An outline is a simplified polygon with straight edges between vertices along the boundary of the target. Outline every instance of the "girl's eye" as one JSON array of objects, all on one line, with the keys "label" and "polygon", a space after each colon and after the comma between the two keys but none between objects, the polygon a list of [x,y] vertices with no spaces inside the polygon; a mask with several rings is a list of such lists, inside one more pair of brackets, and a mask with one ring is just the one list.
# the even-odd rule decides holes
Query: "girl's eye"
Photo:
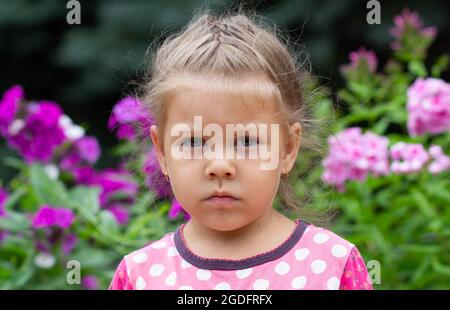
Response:
[{"label": "girl's eye", "polygon": [[202,139],[198,137],[190,137],[192,138],[188,138],[184,140],[183,139],[182,145],[185,146],[187,144],[188,147],[202,147],[203,145],[203,139]]},{"label": "girl's eye", "polygon": [[246,137],[241,137],[237,139],[236,143],[237,145],[241,145],[245,147],[251,147],[256,145],[260,143],[259,142],[258,138],[248,137],[250,136],[244,136]]}]

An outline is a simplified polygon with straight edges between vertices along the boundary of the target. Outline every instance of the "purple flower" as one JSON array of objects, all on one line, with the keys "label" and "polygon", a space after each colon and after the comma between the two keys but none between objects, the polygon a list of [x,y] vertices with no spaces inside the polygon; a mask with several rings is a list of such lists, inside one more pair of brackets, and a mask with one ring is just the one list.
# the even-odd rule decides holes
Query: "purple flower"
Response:
[{"label": "purple flower", "polygon": [[43,228],[49,228],[55,226],[60,228],[65,229],[69,228],[72,224],[74,220],[74,214],[71,209],[61,208],[54,208],[47,205],[44,205],[39,208],[38,212],[34,216],[32,223],[32,227],[36,229]]},{"label": "purple flower", "polygon": [[58,121],[62,113],[62,109],[55,103],[46,101],[42,101],[37,104],[32,104],[28,106],[28,115],[22,128],[16,133],[12,134],[8,137],[8,141],[11,146],[19,151],[26,161],[31,162],[35,161],[48,162],[51,158],[57,146],[63,143],[66,138],[62,130],[59,126]]},{"label": "purple flower", "polygon": [[407,125],[409,133],[412,137],[427,133],[436,134],[448,131],[450,128],[450,84],[447,83],[439,79],[431,78],[423,79],[419,78],[410,86],[407,92],[408,99],[407,100],[408,120]]},{"label": "purple flower", "polygon": [[130,215],[129,212],[129,210],[123,206],[119,204],[114,204],[109,207],[108,208],[108,209],[114,216],[118,224],[123,225],[127,223],[128,223]]},{"label": "purple flower", "polygon": [[138,99],[130,96],[127,96],[115,104],[110,118],[108,122],[108,127],[111,131],[117,129],[116,134],[119,139],[123,139],[132,140],[136,139],[140,132],[148,132],[148,130],[154,122],[153,116],[151,114]]},{"label": "purple flower", "polygon": [[325,169],[321,179],[327,183],[336,185],[339,191],[343,191],[345,182],[349,180],[364,181],[369,172],[376,176],[389,174],[388,155],[388,139],[369,132],[365,134],[361,134],[361,128],[355,127],[347,129],[328,139],[329,147],[329,151],[327,156],[322,163]]},{"label": "purple flower", "polygon": [[89,275],[83,277],[81,283],[82,281],[82,285],[85,289],[92,290],[96,290],[98,286],[97,280],[95,276]]},{"label": "purple flower", "polygon": [[171,209],[169,210],[168,217],[173,220],[174,219],[176,219],[180,213],[184,215],[185,222],[186,220],[187,222],[190,218],[190,215],[184,210],[179,202],[174,198],[172,200]]},{"label": "purple flower", "polygon": [[62,250],[64,255],[66,255],[70,254],[78,242],[78,238],[75,234],[71,233],[63,237],[62,244]]},{"label": "purple flower", "polygon": [[427,161],[429,160],[430,156],[421,144],[412,144],[401,142],[399,142],[390,147],[390,151],[391,157],[393,160],[391,164],[391,171],[397,174],[409,173],[416,172],[420,171]]},{"label": "purple flower", "polygon": [[357,51],[352,51],[349,55],[350,63],[341,67],[341,71],[345,72],[356,69],[362,66],[368,69],[369,72],[376,72],[378,61],[375,52],[368,50],[364,47],[360,47]]},{"label": "purple flower", "polygon": [[0,217],[2,217],[6,216],[6,212],[5,207],[6,202],[8,199],[8,194],[6,190],[4,188],[0,187]]},{"label": "purple flower", "polygon": [[15,118],[16,114],[19,109],[19,102],[24,99],[24,93],[23,89],[20,85],[16,85],[4,92],[1,102],[0,100],[0,135],[6,137],[8,134],[8,130],[10,125]]},{"label": "purple flower", "polygon": [[60,163],[60,167],[65,170],[72,171],[77,167],[81,167],[87,164],[90,165],[95,164],[100,156],[101,151],[100,147],[96,138],[88,136],[79,139],[75,141],[71,149],[62,158]]},{"label": "purple flower", "polygon": [[97,139],[94,137],[85,137],[80,139],[75,142],[75,148],[76,148],[81,159],[84,160],[90,164],[94,164],[98,159],[100,156],[101,151]]},{"label": "purple flower", "polygon": [[87,167],[76,167],[72,169],[71,170],[72,175],[73,174],[75,181],[77,184],[81,184],[88,185],[93,183],[95,172],[93,168],[89,166],[85,166]]},{"label": "purple flower", "polygon": [[108,169],[94,174],[92,178],[88,185],[92,185],[99,186],[102,190],[99,198],[101,206],[105,208],[114,202],[120,201],[133,202],[138,191],[138,186],[131,176],[129,172],[123,169]]},{"label": "purple flower", "polygon": [[147,154],[144,163],[143,167],[143,171],[146,176],[145,182],[148,188],[160,198],[168,198],[173,196],[173,195],[170,183],[165,177],[162,172],[159,164],[157,159],[156,152],[153,147]]}]

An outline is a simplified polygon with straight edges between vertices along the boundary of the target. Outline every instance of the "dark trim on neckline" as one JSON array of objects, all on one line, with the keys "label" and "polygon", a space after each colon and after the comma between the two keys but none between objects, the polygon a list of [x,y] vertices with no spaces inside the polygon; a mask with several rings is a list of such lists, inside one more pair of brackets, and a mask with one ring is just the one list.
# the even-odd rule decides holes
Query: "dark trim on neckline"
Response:
[{"label": "dark trim on neckline", "polygon": [[184,238],[183,231],[185,224],[183,224],[175,231],[174,238],[175,246],[181,257],[191,264],[201,269],[214,270],[238,270],[252,267],[263,264],[267,262],[275,260],[281,257],[291,250],[298,242],[301,238],[305,230],[309,223],[299,220],[295,221],[297,225],[295,229],[288,239],[284,241],[281,245],[270,251],[266,252],[250,257],[242,259],[230,259],[208,258],[199,256],[193,253],[188,247]]}]

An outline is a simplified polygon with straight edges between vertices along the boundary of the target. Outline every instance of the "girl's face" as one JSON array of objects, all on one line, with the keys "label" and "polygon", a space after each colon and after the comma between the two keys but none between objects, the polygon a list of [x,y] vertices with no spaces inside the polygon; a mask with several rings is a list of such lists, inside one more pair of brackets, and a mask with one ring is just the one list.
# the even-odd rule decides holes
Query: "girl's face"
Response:
[{"label": "girl's face", "polygon": [[[212,229],[220,231],[232,231],[248,224],[272,210],[272,204],[278,189],[281,174],[289,171],[294,164],[300,144],[301,128],[299,123],[292,124],[291,131],[296,134],[289,139],[285,128],[273,115],[277,111],[275,102],[266,102],[263,109],[260,104],[242,102],[242,96],[230,94],[215,94],[186,89],[174,95],[167,101],[166,122],[162,131],[156,126],[151,126],[151,137],[163,172],[167,169],[171,185],[176,198],[183,208],[198,222]],[[262,169],[262,162],[267,164],[270,160],[257,151],[263,146],[268,149],[272,157],[278,153],[278,158],[271,169]],[[254,132],[234,130],[233,135],[227,139],[227,125],[232,126],[253,124],[258,130]],[[235,198],[230,200],[222,199],[207,199],[211,196],[222,192]],[[218,143],[222,143],[223,150],[220,156],[213,152],[206,156],[207,149],[211,151],[216,149]],[[210,124],[215,124],[215,130],[205,135],[205,127]],[[181,124],[185,124],[186,132],[174,134]],[[267,139],[263,141],[263,130],[260,124],[265,124]],[[250,149],[256,150],[256,157],[249,158]],[[232,152],[232,158],[226,152],[227,145]],[[201,124],[194,121],[194,117],[201,117]],[[279,128],[278,132],[271,130],[277,123]],[[201,158],[195,157],[194,152],[200,153]],[[194,132],[194,125],[202,131]],[[245,155],[245,159],[238,158],[238,154]],[[216,146],[208,145],[215,139]],[[173,152],[181,149],[181,153]],[[180,153],[186,156],[180,158]],[[222,138],[218,132],[222,131]],[[163,137],[159,136],[163,131]]]}]

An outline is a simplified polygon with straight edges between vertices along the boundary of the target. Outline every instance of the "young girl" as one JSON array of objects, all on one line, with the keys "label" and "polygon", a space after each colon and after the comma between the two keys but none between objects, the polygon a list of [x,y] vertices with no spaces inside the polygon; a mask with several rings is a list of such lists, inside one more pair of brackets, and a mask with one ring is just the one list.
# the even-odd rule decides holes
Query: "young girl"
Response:
[{"label": "young girl", "polygon": [[[275,209],[273,203],[277,193],[285,205],[296,207],[287,176],[294,167],[299,149],[306,135],[302,130],[306,122],[305,107],[301,92],[301,76],[294,58],[285,45],[270,31],[252,21],[244,15],[220,16],[204,14],[193,20],[183,32],[166,40],[159,49],[154,60],[150,83],[146,84],[143,102],[149,104],[157,124],[151,127],[151,137],[162,170],[170,181],[174,196],[192,218],[175,231],[124,257],[116,270],[109,289],[207,289],[254,290],[329,289],[372,289],[363,259],[354,245],[326,229],[314,226],[300,218],[293,221]],[[223,156],[223,140],[226,146],[237,150],[234,157]],[[255,125],[252,130],[229,130],[230,126],[237,124],[244,126]],[[257,151],[259,155],[251,159],[244,156]],[[213,145],[217,156],[207,156]],[[263,149],[270,149],[269,157],[261,155]],[[175,133],[184,128],[183,137]]]}]

